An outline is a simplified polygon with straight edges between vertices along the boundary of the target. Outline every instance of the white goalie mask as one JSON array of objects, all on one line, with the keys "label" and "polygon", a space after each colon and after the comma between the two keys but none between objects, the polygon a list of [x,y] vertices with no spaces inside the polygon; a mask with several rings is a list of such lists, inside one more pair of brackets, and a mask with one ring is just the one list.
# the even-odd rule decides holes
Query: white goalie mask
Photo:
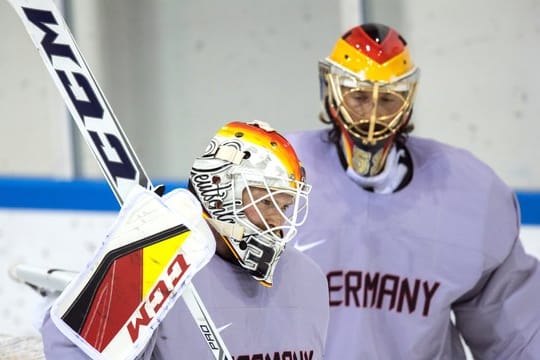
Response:
[{"label": "white goalie mask", "polygon": [[296,234],[298,226],[304,222],[307,215],[309,186],[304,183],[304,170],[293,149],[288,141],[263,122],[244,123],[240,122],[232,122],[221,128],[213,138],[202,156],[195,160],[191,170],[189,186],[201,202],[208,217],[209,222],[222,237],[240,265],[265,286],[271,286],[275,267],[286,245]]}]

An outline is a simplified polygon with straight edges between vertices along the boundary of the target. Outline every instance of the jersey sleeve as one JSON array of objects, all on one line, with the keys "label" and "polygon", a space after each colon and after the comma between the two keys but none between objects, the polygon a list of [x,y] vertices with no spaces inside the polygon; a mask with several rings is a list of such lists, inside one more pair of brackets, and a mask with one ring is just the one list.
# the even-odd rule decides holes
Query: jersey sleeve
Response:
[{"label": "jersey sleeve", "polygon": [[[50,313],[47,312],[40,330],[42,338],[44,352],[46,359],[65,360],[86,360],[91,358],[64,335],[62,333],[56,326],[50,317]],[[154,333],[153,337],[151,338],[146,347],[136,359],[137,360],[151,360],[153,349],[155,346],[157,333]]]},{"label": "jersey sleeve", "polygon": [[50,313],[47,312],[41,328],[40,330],[43,342],[44,352],[47,359],[70,360],[91,359],[88,356],[60,332],[53,322],[50,316]]},{"label": "jersey sleeve", "polygon": [[482,275],[474,287],[452,307],[456,316],[456,325],[462,334],[473,355],[478,358],[501,359],[534,359],[540,354],[540,307],[537,302],[540,297],[540,267],[536,257],[526,254],[519,238],[519,213],[516,199],[512,191],[495,187],[499,189],[492,193],[492,200],[488,202],[488,216],[485,220],[485,266]]}]

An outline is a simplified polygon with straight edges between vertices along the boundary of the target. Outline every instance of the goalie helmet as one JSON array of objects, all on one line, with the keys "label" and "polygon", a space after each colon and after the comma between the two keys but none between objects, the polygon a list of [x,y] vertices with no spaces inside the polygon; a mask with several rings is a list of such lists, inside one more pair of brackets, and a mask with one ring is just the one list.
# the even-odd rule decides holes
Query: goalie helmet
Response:
[{"label": "goalie helmet", "polygon": [[322,118],[325,122],[333,123],[340,136],[341,149],[349,167],[362,176],[374,176],[382,171],[389,151],[399,134],[403,133],[411,115],[419,72],[410,57],[406,42],[396,30],[380,24],[365,24],[351,29],[338,40],[331,54],[319,62],[319,71],[323,109]]},{"label": "goalie helmet", "polygon": [[231,122],[219,130],[213,138],[202,156],[195,160],[190,173],[189,186],[201,202],[210,223],[223,239],[240,265],[264,285],[271,286],[275,267],[286,245],[296,233],[297,227],[303,223],[307,214],[308,196],[311,187],[304,183],[304,170],[293,149],[288,141],[263,122],[242,123],[238,122]]}]

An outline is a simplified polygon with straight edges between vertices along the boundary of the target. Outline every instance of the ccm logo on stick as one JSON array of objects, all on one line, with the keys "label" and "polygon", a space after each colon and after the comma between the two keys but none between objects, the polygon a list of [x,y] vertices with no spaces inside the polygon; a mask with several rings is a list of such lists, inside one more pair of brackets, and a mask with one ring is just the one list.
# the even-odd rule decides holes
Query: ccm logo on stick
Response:
[{"label": "ccm logo on stick", "polygon": [[[43,32],[43,36],[40,41],[56,76],[67,96],[71,105],[70,109],[79,126],[85,129],[92,146],[100,153],[108,177],[112,177],[118,185],[118,178],[136,180],[138,172],[128,154],[130,153],[129,146],[125,143],[114,122],[114,118],[90,72],[85,66],[82,57],[78,59],[76,55],[76,48],[69,45],[55,42],[60,34],[51,29],[51,25],[58,25],[58,21],[50,11],[22,7],[23,11],[28,20]],[[88,119],[96,119],[100,121],[94,130],[88,127]],[[68,61],[53,61],[53,57],[63,58]],[[69,34],[63,34],[66,38],[70,38]]]},{"label": "ccm logo on stick", "polygon": [[147,298],[139,307],[132,320],[129,321],[127,325],[127,329],[133,342],[137,341],[139,334],[140,326],[147,326],[155,316],[165,302],[170,296],[173,290],[184,275],[190,266],[186,261],[183,254],[178,254],[171,265],[168,268],[165,276],[161,278],[154,288],[150,292]]}]

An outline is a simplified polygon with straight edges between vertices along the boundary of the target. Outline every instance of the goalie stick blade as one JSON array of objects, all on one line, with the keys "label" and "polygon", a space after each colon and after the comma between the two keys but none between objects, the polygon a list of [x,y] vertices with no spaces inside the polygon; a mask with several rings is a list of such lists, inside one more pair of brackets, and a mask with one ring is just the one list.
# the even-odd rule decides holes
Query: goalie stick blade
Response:
[{"label": "goalie stick blade", "polygon": [[[148,189],[152,189],[151,183],[121,127],[87,65],[63,19],[52,0],[7,0],[17,12],[66,104],[73,118],[102,170],[107,181],[120,204],[122,204],[132,190],[138,186]],[[205,341],[207,334],[201,329],[210,327],[216,335],[215,344],[228,359],[232,359],[214,324],[210,321],[210,317],[194,286],[190,283],[186,285],[190,290],[184,296],[185,303],[194,303],[198,305],[189,310],[198,314],[194,318]],[[217,360],[219,352],[210,348]]]},{"label": "goalie stick blade", "polygon": [[54,293],[60,293],[71,281],[77,274],[77,272],[63,269],[42,268],[25,264],[16,264],[9,268],[9,275],[14,281],[25,284],[44,296]]}]

